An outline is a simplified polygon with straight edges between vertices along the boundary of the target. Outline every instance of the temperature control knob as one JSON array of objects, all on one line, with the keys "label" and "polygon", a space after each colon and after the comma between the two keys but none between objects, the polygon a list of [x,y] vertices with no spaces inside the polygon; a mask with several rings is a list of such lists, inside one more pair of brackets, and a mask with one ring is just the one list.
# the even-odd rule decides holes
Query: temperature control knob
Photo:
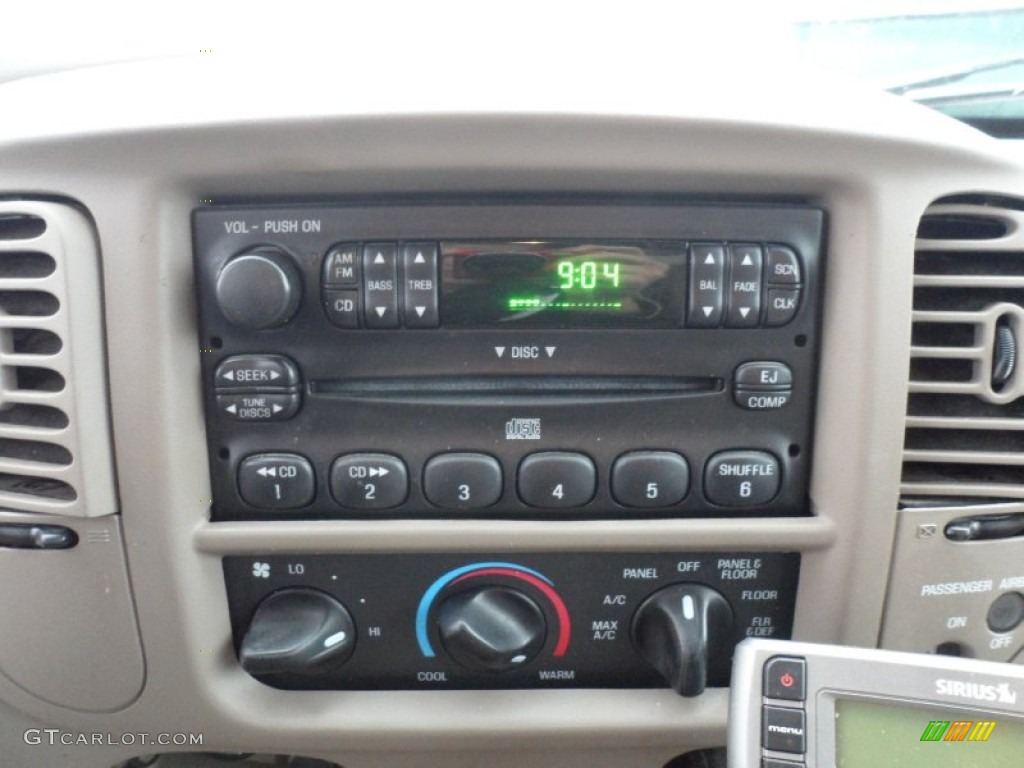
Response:
[{"label": "temperature control knob", "polygon": [[298,269],[290,257],[281,249],[271,246],[261,246],[244,252],[228,261],[218,273],[215,290],[217,303],[225,318],[235,326],[252,330],[268,329],[286,324],[293,316],[299,305],[301,294],[301,279]]},{"label": "temperature control knob", "polygon": [[728,662],[731,652],[732,610],[725,598],[717,591],[701,584],[683,583],[661,589],[642,603],[633,618],[631,633],[634,645],[638,653],[661,673],[677,693],[686,696],[694,696],[703,692],[711,672],[720,664]]},{"label": "temperature control knob", "polygon": [[438,624],[442,643],[448,654],[460,664],[472,670],[496,673],[517,669],[536,657],[544,645],[547,627],[543,612],[531,598],[519,590],[501,586],[483,586],[449,596],[439,605]]},{"label": "temperature control knob", "polygon": [[348,660],[355,647],[355,625],[346,608],[332,596],[318,590],[306,588],[289,588],[272,593],[258,605],[241,643],[239,654],[240,665],[250,674],[261,675],[280,673],[314,674],[334,668]]}]

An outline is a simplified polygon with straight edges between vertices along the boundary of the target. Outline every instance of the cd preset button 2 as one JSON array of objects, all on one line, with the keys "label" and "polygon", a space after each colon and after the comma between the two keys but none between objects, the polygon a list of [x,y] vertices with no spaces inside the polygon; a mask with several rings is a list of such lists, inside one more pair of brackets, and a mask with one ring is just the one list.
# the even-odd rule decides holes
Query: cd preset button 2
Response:
[{"label": "cd preset button 2", "polygon": [[409,490],[408,474],[404,462],[395,455],[377,453],[347,454],[337,458],[332,465],[330,472],[330,486],[332,495],[339,504],[348,508],[366,510],[389,509],[400,505],[406,500]]}]

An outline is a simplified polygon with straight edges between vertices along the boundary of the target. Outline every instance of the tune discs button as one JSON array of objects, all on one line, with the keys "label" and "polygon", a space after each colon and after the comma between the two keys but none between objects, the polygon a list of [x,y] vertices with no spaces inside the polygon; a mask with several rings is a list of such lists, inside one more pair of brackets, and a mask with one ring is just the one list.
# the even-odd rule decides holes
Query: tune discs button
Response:
[{"label": "tune discs button", "polygon": [[361,453],[342,456],[336,459],[330,470],[330,486],[333,497],[342,506],[354,509],[367,510],[389,509],[402,504],[408,495],[409,489],[408,474],[404,462],[396,456],[376,453]]},{"label": "tune discs button", "polygon": [[229,419],[246,422],[260,422],[283,421],[292,418],[298,411],[301,401],[300,395],[296,393],[251,393],[247,394],[217,394],[217,407],[219,412]]}]

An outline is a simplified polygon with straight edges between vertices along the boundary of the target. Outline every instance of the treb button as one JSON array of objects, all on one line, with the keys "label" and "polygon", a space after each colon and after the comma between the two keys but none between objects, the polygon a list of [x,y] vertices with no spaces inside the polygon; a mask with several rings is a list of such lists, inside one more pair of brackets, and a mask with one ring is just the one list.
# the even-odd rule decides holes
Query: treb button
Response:
[{"label": "treb button", "polygon": [[431,328],[438,326],[438,288],[437,284],[438,248],[435,243],[410,243],[403,246],[403,315],[405,328]]}]

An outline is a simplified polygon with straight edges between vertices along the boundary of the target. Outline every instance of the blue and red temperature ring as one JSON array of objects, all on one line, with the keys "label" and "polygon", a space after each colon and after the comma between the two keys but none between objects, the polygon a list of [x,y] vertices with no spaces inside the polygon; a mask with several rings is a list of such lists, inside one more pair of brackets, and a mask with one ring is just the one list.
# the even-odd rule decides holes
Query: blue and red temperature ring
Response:
[{"label": "blue and red temperature ring", "polygon": [[571,632],[569,612],[563,600],[553,587],[553,582],[541,573],[521,565],[507,562],[480,562],[453,569],[438,578],[426,591],[420,601],[416,616],[416,636],[422,654],[428,658],[434,658],[436,654],[430,642],[428,631],[428,616],[431,607],[438,594],[447,586],[486,576],[501,576],[519,580],[533,587],[549,600],[557,617],[557,638],[552,656],[559,657],[564,656],[568,648]]}]

